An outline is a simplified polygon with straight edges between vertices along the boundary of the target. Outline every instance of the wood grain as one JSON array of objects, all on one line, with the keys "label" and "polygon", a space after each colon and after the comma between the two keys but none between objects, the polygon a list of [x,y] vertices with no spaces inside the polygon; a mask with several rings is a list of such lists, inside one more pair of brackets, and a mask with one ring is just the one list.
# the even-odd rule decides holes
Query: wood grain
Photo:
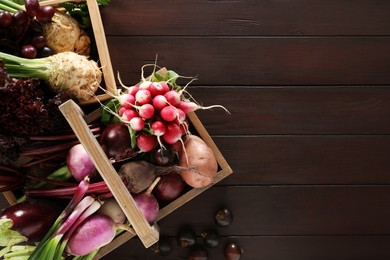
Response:
[{"label": "wood grain", "polygon": [[[315,259],[320,260],[344,260],[348,259],[361,260],[373,259],[380,260],[385,260],[390,258],[390,254],[387,248],[390,241],[390,236],[375,236],[372,235],[368,236],[248,236],[231,236],[222,238],[218,247],[213,249],[208,249],[209,259],[223,260],[223,249],[226,244],[231,241],[238,241],[244,252],[241,259],[259,260],[263,259],[282,260],[311,260]],[[175,238],[170,238],[173,250],[169,257],[162,257],[154,254],[152,250],[147,250],[143,249],[141,243],[136,239],[123,246],[117,251],[113,252],[104,259],[115,259],[119,260],[138,259],[158,260],[165,259],[187,259],[188,250],[178,247]]]},{"label": "wood grain", "polygon": [[195,99],[205,106],[215,104],[223,105],[230,111],[231,115],[226,114],[222,109],[216,109],[205,111],[197,111],[199,117],[212,135],[248,135],[271,134],[343,134],[390,134],[390,88],[386,87],[325,87],[321,86],[301,87],[249,87],[237,86],[235,87],[195,87],[189,89]]},{"label": "wood grain", "polygon": [[390,3],[382,0],[378,1],[360,0],[352,1],[342,0],[321,1],[317,0],[281,1],[261,1],[255,0],[245,1],[241,0],[235,1],[211,1],[207,0],[185,1],[170,0],[162,2],[157,0],[144,2],[140,1],[120,1],[102,9],[102,15],[108,35],[210,35],[214,36],[231,35],[239,36],[256,35],[378,35],[389,35],[390,21],[388,14]]},{"label": "wood grain", "polygon": [[208,227],[213,225],[213,218],[215,211],[223,205],[231,209],[234,215],[233,223],[228,228],[219,230],[222,235],[243,235],[247,236],[264,235],[282,235],[286,236],[295,235],[385,235],[390,232],[390,227],[387,223],[390,216],[390,211],[387,206],[390,201],[390,191],[386,185],[364,186],[286,186],[253,186],[247,183],[247,186],[214,187],[159,222],[161,232],[173,236],[184,226],[191,226],[198,234]]},{"label": "wood grain", "polygon": [[284,185],[337,184],[350,184],[354,185],[363,184],[369,185],[390,184],[390,164],[388,156],[390,152],[390,135],[347,135],[343,136],[337,135],[329,135],[325,136],[315,135],[300,136],[294,135],[273,135],[269,136],[212,136],[220,150],[232,167],[234,174],[222,181],[219,185],[261,185],[280,184]]},{"label": "wood grain", "polygon": [[114,72],[119,72],[125,84],[134,84],[139,81],[141,73],[141,66],[154,63],[157,55],[158,65],[174,70],[185,76],[197,76],[198,80],[193,84],[200,85],[231,85],[235,86],[272,85],[385,85],[390,82],[390,76],[388,72],[390,65],[390,38],[386,37],[255,37],[206,37],[144,36],[140,37],[130,36],[106,36],[110,50],[116,50],[111,55]]}]

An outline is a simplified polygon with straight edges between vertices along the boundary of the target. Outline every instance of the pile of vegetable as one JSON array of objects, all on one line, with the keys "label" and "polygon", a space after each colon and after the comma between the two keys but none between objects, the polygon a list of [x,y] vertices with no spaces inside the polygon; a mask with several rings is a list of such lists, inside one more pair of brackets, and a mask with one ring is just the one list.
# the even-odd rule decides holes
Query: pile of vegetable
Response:
[{"label": "pile of vegetable", "polygon": [[71,51],[81,55],[89,56],[91,49],[91,37],[82,24],[69,13],[61,11],[49,5],[43,5],[37,0],[27,0],[20,4],[10,0],[0,0],[0,8],[1,48],[2,51],[7,50],[13,54],[27,58],[45,57],[55,53]]},{"label": "pile of vegetable", "polygon": [[[31,136],[51,134],[59,129],[69,128],[58,109],[59,105],[70,99],[81,101],[93,98],[101,82],[102,74],[96,62],[83,55],[77,54],[74,47],[57,54],[56,47],[50,44],[51,40],[45,33],[48,27],[55,27],[55,18],[59,16],[71,19],[76,27],[75,19],[65,12],[61,12],[49,5],[44,5],[37,0],[0,0],[0,108],[2,112],[0,116],[0,162],[6,164],[16,160],[18,156],[22,156],[23,150],[26,145],[31,146]],[[70,33],[62,28],[53,35],[57,41],[61,32],[68,37]],[[68,41],[66,38],[61,38],[61,44]],[[89,43],[82,48],[90,49]],[[55,142],[50,142],[52,148]]]},{"label": "pile of vegetable", "polygon": [[[21,3],[8,0],[0,0],[0,116],[0,192],[11,191],[17,198],[17,202],[0,212],[0,257],[7,259],[92,259],[100,248],[111,242],[118,234],[130,230],[129,222],[83,146],[79,141],[57,107],[71,98],[77,102],[91,99],[100,87],[102,73],[96,62],[88,57],[90,50],[90,37],[84,27],[87,23],[85,4],[64,3],[65,13],[35,0],[26,0]],[[95,104],[101,108],[101,118],[88,126],[132,196],[138,208],[148,222],[152,224],[158,219],[160,209],[177,199],[191,189],[203,188],[214,184],[219,168],[214,152],[198,134],[188,119],[188,114],[199,109],[221,108],[228,112],[222,105],[204,107],[195,102],[186,89],[193,79],[183,87],[177,83],[185,78],[170,70],[165,73],[153,71],[148,80],[141,74],[141,82],[129,87],[122,84],[120,91],[107,102]]]},{"label": "pile of vegetable", "polygon": [[[159,210],[191,189],[205,187],[213,184],[218,171],[218,166],[214,153],[202,139],[197,136],[186,115],[195,109],[207,109],[190,100],[191,96],[186,91],[186,87],[180,87],[176,82],[179,77],[173,70],[165,74],[154,72],[149,80],[143,79],[142,83],[129,87],[124,86],[120,94],[102,105],[102,118],[90,126],[104,151],[133,197],[136,205],[149,223],[155,222],[158,218]],[[31,259],[59,259],[63,257],[93,257],[101,247],[108,244],[120,233],[129,229],[129,223],[120,207],[113,197],[107,185],[100,177],[88,153],[71,133],[62,133],[62,135],[37,135],[31,138],[43,143],[52,140],[69,140],[60,146],[61,155],[57,155],[57,167],[43,170],[40,166],[48,155],[41,149],[32,148],[21,151],[25,157],[41,156],[17,168],[0,168],[0,181],[7,184],[4,189],[18,190],[22,192],[19,202],[4,210],[0,216],[0,236],[18,238],[13,240],[7,239],[0,243],[4,248],[0,253],[6,258],[16,254]],[[52,211],[53,217],[44,218],[46,203],[54,201],[61,210]],[[42,221],[24,221],[28,217]],[[15,211],[25,212],[17,218]],[[31,225],[38,222],[33,233]],[[34,203],[41,206],[30,207]]]}]

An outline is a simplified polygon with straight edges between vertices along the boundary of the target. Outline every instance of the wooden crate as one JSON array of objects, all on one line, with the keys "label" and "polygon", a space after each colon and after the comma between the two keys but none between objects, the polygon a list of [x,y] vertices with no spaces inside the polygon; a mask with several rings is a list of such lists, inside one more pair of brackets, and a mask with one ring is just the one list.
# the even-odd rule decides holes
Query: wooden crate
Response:
[{"label": "wooden crate", "polygon": [[[112,251],[133,237],[138,236],[146,248],[149,247],[158,241],[159,237],[159,232],[157,224],[150,225],[142,214],[137,208],[134,200],[129,192],[122,182],[114,168],[90,130],[87,126],[87,124],[100,118],[100,111],[99,109],[87,115],[84,114],[81,107],[74,102],[70,100],[60,106],[60,110],[69,123],[79,140],[85,147],[99,172],[124,212],[132,227],[132,231],[123,233],[117,237],[109,244],[101,249],[95,258],[98,259]],[[212,150],[217,160],[219,167],[219,171],[213,184],[203,188],[191,189],[177,199],[160,209],[156,223],[169,214],[231,174],[232,170],[215,144],[205,128],[195,113],[188,113],[188,117],[191,124],[194,128],[199,136],[203,139]],[[98,6],[96,0],[86,0],[88,7],[92,24],[98,52],[107,91],[116,94],[117,90],[116,83],[112,68],[110,57]],[[4,192],[4,196],[10,204],[15,203],[16,199],[12,192]],[[40,3],[55,5],[65,1],[60,0],[48,0]],[[108,94],[98,95],[99,100],[106,100],[112,96]],[[92,99],[91,100],[80,104],[81,105],[92,103],[97,100]],[[84,2],[81,0],[76,0],[75,2]]]},{"label": "wooden crate", "polygon": [[[88,122],[92,122],[100,117],[100,109],[88,115],[84,115],[80,107],[74,101],[68,101],[60,106],[60,110],[68,121],[73,130],[90,155],[102,177],[105,181],[127,217],[134,231],[121,234],[108,245],[102,248],[98,253],[97,258],[102,257],[127,241],[137,235],[143,243],[145,247],[149,247],[158,241],[159,236],[158,229],[156,225],[151,226],[137,208],[131,195],[120,179],[117,173],[87,125]],[[220,169],[213,184],[203,188],[193,188],[169,204],[160,209],[157,221],[163,218],[186,203],[228,176],[232,174],[232,170],[196,114],[193,112],[187,115],[191,124],[195,129],[198,134],[207,144],[212,150],[217,160]]]}]

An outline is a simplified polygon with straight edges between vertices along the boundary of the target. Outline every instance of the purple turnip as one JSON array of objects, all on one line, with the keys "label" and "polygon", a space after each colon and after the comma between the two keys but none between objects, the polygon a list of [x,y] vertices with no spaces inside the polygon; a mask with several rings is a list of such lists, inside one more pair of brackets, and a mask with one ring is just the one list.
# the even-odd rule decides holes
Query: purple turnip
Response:
[{"label": "purple turnip", "polygon": [[155,186],[156,186],[160,179],[160,177],[159,177],[155,179],[155,180],[149,187],[147,190],[141,193],[135,194],[133,197],[135,201],[138,208],[144,216],[149,223],[152,223],[157,219],[159,210],[159,205],[157,200],[152,193],[153,190]]},{"label": "purple turnip", "polygon": [[115,237],[118,229],[127,229],[127,226],[120,224],[115,223],[110,217],[103,215],[95,214],[90,216],[82,223],[81,223],[73,233],[68,242],[66,251],[70,254],[76,256],[82,256],[86,255],[99,248],[111,242]]},{"label": "purple turnip", "polygon": [[94,164],[89,155],[82,144],[77,144],[70,149],[67,156],[67,165],[73,177],[79,182],[85,178],[88,175],[91,179],[96,173],[96,169]]}]

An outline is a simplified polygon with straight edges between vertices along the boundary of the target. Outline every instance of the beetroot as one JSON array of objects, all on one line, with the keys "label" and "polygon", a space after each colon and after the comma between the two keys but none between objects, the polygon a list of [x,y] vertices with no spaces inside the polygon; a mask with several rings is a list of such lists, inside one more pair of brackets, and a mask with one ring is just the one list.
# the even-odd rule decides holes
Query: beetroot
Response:
[{"label": "beetroot", "polygon": [[102,148],[105,152],[108,158],[116,160],[116,161],[131,158],[138,154],[131,148],[131,140],[129,132],[128,126],[122,123],[115,123],[111,124],[105,128],[100,139],[100,143]]},{"label": "beetroot", "polygon": [[161,176],[161,178],[159,182],[156,186],[153,192],[153,193],[157,199],[162,201],[169,202],[174,200],[180,196],[184,190],[186,186],[185,182],[184,181],[181,176],[181,175],[175,173],[171,173],[166,175]]}]

